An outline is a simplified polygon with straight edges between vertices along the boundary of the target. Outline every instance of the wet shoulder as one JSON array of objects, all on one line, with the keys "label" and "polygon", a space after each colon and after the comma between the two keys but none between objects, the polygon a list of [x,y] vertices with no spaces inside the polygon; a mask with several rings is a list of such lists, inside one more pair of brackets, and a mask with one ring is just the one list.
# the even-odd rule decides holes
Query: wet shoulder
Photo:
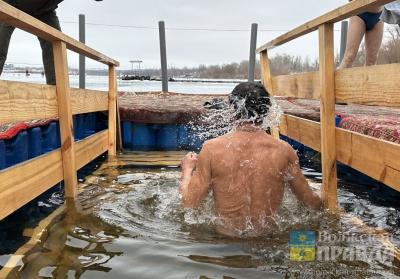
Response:
[{"label": "wet shoulder", "polygon": [[202,147],[202,150],[205,150],[211,152],[219,149],[223,144],[227,140],[223,137],[219,137],[217,138],[216,138],[205,141]]},{"label": "wet shoulder", "polygon": [[266,148],[271,149],[278,151],[280,155],[285,157],[289,159],[295,155],[295,152],[291,146],[286,142],[282,140],[278,139],[276,139],[270,135],[266,134],[264,137],[257,139],[259,140],[255,143]]}]

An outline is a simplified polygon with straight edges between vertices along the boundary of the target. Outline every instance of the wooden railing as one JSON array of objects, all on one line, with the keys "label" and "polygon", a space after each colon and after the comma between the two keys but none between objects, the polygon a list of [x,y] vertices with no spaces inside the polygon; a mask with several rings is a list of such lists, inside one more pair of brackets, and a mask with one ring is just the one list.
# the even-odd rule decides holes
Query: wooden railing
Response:
[{"label": "wooden railing", "polygon": [[[284,114],[279,128],[279,132],[312,148],[321,152],[322,158],[321,162],[323,177],[323,196],[326,207],[333,210],[337,209],[337,173],[336,164],[337,160],[356,169],[393,188],[400,192],[400,145],[364,135],[335,127],[335,102],[400,107],[400,82],[398,78],[400,71],[400,64],[382,65],[339,70],[335,70],[334,53],[333,24],[339,21],[362,12],[368,9],[389,3],[391,0],[354,0],[354,1],[300,26],[293,30],[258,48],[260,54],[262,74],[262,81],[271,94],[277,96],[286,96],[321,100],[321,123],[316,122]],[[316,30],[319,32],[319,57],[320,65],[319,72],[315,72],[280,76],[271,76],[268,50]]]},{"label": "wooden railing", "polygon": [[[0,0],[0,21],[24,30],[53,43],[53,48],[56,78],[56,86],[42,85],[5,81],[0,81],[0,124],[37,119],[59,118],[61,139],[61,148],[4,170],[0,172],[0,220],[35,198],[59,182],[64,180],[66,198],[74,198],[77,194],[77,170],[85,165],[106,151],[112,156],[116,154],[117,102],[116,67],[120,63],[96,51]],[[70,88],[68,72],[67,49],[71,50],[109,66],[109,91],[105,92]],[[108,111],[108,129],[95,134],[85,139],[75,143],[73,132],[73,115],[97,111]]]}]

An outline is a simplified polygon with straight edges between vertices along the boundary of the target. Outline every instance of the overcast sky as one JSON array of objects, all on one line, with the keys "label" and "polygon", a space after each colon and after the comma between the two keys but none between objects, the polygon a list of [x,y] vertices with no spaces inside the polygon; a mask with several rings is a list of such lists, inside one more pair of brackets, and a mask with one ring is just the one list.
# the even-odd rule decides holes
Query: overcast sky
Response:
[{"label": "overcast sky", "polygon": [[[168,65],[180,67],[185,66],[196,66],[200,64],[221,64],[248,59],[250,31],[239,32],[191,31],[168,30],[168,28],[223,29],[232,29],[249,30],[252,23],[259,23],[258,45],[262,44],[293,28],[330,10],[347,2],[346,0],[333,0],[329,1],[313,0],[287,0],[283,1],[265,0],[148,0],[141,1],[125,0],[105,0],[99,3],[92,0],[65,0],[59,7],[58,11],[63,31],[74,38],[78,38],[78,14],[85,13],[87,23],[128,26],[151,27],[155,29],[148,29],[100,26],[88,24],[86,29],[87,37],[86,41],[88,45],[121,62],[121,68],[130,68],[129,60],[134,59],[143,60],[142,68],[159,68],[158,20],[164,20],[167,28],[167,41]],[[21,31],[16,31],[11,42],[7,63],[24,63],[41,64],[41,53],[38,41],[33,37]],[[317,43],[317,32],[273,50],[272,55],[278,53],[286,53],[307,56],[311,59],[316,58],[318,54]],[[76,55],[70,54],[70,66],[77,67]],[[89,61],[88,68],[102,68],[101,64]],[[336,49],[338,49],[340,32],[335,32]],[[340,24],[336,24],[335,30],[340,30]],[[267,32],[261,30],[278,30]]]}]

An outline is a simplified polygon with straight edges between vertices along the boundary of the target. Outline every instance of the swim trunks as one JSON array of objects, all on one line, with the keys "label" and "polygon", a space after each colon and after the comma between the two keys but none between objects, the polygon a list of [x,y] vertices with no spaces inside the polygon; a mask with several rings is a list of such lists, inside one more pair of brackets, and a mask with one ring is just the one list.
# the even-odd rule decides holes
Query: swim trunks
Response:
[{"label": "swim trunks", "polygon": [[369,12],[364,12],[364,13],[357,15],[365,22],[366,28],[367,32],[368,31],[372,30],[375,26],[380,20],[380,15],[381,17],[382,12],[377,13]]}]

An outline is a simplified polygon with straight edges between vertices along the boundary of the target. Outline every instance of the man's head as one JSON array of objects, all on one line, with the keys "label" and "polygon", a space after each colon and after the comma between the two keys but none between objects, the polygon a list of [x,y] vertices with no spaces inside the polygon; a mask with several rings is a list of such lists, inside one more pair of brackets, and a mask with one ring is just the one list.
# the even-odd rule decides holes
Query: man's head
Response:
[{"label": "man's head", "polygon": [[236,86],[233,90],[229,97],[229,101],[230,105],[234,107],[235,112],[235,116],[237,120],[248,121],[255,123],[262,123],[264,118],[267,116],[269,109],[271,105],[270,96],[264,87],[264,86],[259,83],[251,82],[243,82]]}]

